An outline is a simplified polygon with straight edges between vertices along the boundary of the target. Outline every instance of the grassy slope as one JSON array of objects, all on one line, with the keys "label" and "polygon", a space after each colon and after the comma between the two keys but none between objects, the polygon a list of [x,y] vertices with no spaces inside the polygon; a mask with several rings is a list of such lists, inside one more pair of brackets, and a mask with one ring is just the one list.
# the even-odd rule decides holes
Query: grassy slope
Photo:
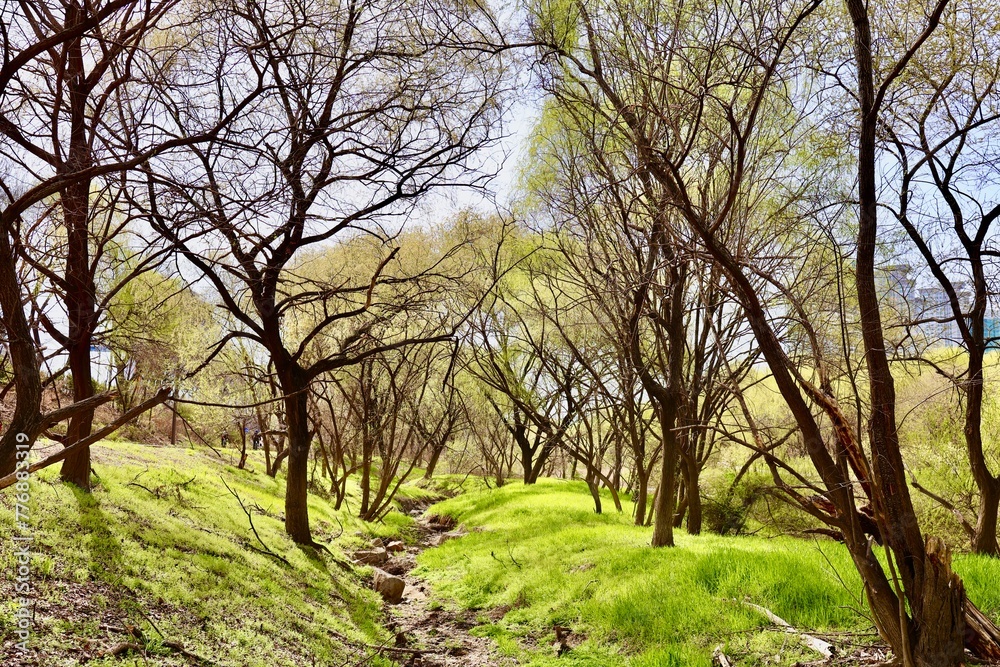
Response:
[{"label": "grassy slope", "polygon": [[[679,532],[677,548],[656,550],[649,547],[650,529],[632,527],[628,515],[595,515],[584,484],[546,480],[531,488],[516,483],[501,489],[463,495],[435,505],[432,511],[453,515],[474,532],[421,555],[420,573],[432,581],[438,595],[469,608],[512,607],[500,622],[479,629],[496,637],[503,651],[537,665],[550,664],[658,666],[710,665],[712,649],[720,643],[744,665],[761,664],[779,654],[784,665],[810,655],[790,636],[763,630],[768,621],[739,601],[746,599],[768,608],[797,627],[837,631],[870,631],[870,624],[853,610],[859,607],[859,583],[844,549],[835,543],[789,539],[694,537]],[[1000,616],[1000,562],[964,555],[955,562],[973,599],[995,617]],[[554,623],[588,636],[585,642],[561,658],[553,657]]]},{"label": "grassy slope", "polygon": [[[107,631],[101,625],[140,627],[154,656],[143,662],[105,658],[91,660],[88,664],[189,664],[159,647],[162,636],[222,666],[342,664],[348,649],[334,632],[362,645],[383,642],[389,637],[379,624],[381,601],[336,563],[345,561],[341,550],[360,541],[359,531],[397,535],[411,520],[394,512],[382,526],[362,525],[346,511],[336,512],[323,500],[314,496],[309,507],[317,539],[327,542],[344,528],[331,556],[297,548],[283,533],[283,481],[264,476],[262,461],[251,460],[249,467],[259,472],[242,471],[196,451],[116,443],[94,447],[95,469],[102,480],[91,496],[55,482],[57,469],[43,471],[32,487],[35,556],[32,565],[38,598],[34,631],[35,665],[75,664],[128,638],[119,632]],[[5,650],[11,646],[13,582],[6,576],[0,578],[0,641]],[[238,503],[222,483],[222,474],[248,506],[256,505],[253,524],[268,547],[291,563],[291,567],[251,549],[259,546]],[[0,536],[13,529],[12,494],[0,493]],[[11,542],[0,539],[0,565],[5,573],[13,572]]]}]

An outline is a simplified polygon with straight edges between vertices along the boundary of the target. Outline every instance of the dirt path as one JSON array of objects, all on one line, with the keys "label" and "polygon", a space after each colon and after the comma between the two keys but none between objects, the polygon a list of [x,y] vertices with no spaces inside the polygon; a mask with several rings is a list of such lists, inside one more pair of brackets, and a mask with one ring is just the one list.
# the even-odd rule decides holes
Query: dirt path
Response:
[{"label": "dirt path", "polygon": [[391,651],[398,662],[409,667],[468,667],[503,666],[515,664],[509,659],[498,659],[490,653],[495,647],[491,639],[470,635],[470,630],[479,624],[474,611],[454,611],[438,608],[431,608],[428,583],[410,573],[416,565],[416,556],[425,549],[460,535],[454,528],[454,523],[421,517],[416,520],[420,537],[417,546],[408,546],[382,567],[388,572],[402,578],[406,583],[402,603],[390,606],[388,627],[396,633],[396,649]]}]

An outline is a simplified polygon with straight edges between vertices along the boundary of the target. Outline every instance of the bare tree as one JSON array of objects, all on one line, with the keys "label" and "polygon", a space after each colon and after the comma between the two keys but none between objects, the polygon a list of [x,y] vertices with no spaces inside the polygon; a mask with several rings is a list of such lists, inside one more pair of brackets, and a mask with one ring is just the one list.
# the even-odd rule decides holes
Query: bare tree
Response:
[{"label": "bare tree", "polygon": [[[473,170],[476,152],[496,140],[503,78],[494,51],[469,48],[464,41],[485,40],[494,23],[475,5],[447,6],[413,0],[373,0],[333,7],[307,7],[295,2],[224,4],[214,13],[215,37],[200,66],[216,72],[219,88],[175,93],[186,114],[208,108],[211,115],[228,115],[234,99],[243,99],[242,86],[261,87],[267,91],[215,140],[195,148],[182,163],[149,163],[147,193],[136,195],[136,205],[144,205],[155,227],[208,282],[237,324],[215,349],[236,337],[247,338],[267,351],[283,398],[289,450],[285,529],[298,543],[311,544],[306,499],[309,444],[308,387],[319,376],[417,341],[444,339],[448,334],[447,315],[429,305],[442,294],[442,285],[412,280],[395,269],[391,239],[414,204],[436,188],[480,184],[484,174]],[[313,278],[295,269],[304,252],[360,233],[368,234],[384,248],[373,265]],[[429,313],[421,328],[393,327],[396,315],[414,307]]]},{"label": "bare tree", "polygon": [[437,412],[432,404],[439,389],[446,391],[451,381],[453,345],[427,343],[412,345],[366,357],[358,363],[342,370],[334,381],[349,409],[348,418],[338,428],[360,443],[359,465],[361,496],[359,517],[367,521],[377,520],[391,510],[394,497],[400,486],[407,480],[426,453],[450,436],[449,414]]},{"label": "bare tree", "polygon": [[[876,240],[875,129],[886,90],[936,25],[945,4],[938,5],[928,20],[925,31],[894,60],[876,88],[867,4],[850,0],[846,3],[854,28],[860,110],[858,166],[860,221],[857,245],[856,286],[869,382],[868,456],[840,406],[828,375],[820,365],[809,378],[789,357],[755,283],[753,257],[740,254],[737,211],[751,211],[763,188],[781,188],[766,172],[783,163],[781,146],[806,138],[793,110],[803,103],[794,82],[794,64],[801,42],[800,28],[819,3],[740,4],[701,13],[689,5],[576,3],[571,18],[540,17],[536,24],[540,36],[551,48],[553,87],[572,94],[617,131],[615,135],[635,148],[637,165],[661,190],[655,205],[678,216],[724,273],[739,299],[780,392],[791,411],[822,485],[814,498],[805,497],[786,483],[775,481],[815,517],[840,532],[860,574],[880,632],[908,665],[958,665],[964,661],[963,644],[981,658],[1000,656],[997,629],[968,602],[942,541],[923,538],[908,492],[896,428],[893,383],[886,356],[874,274]],[[878,539],[888,547],[888,568],[876,558],[854,490],[870,504]],[[829,447],[814,408],[831,424]],[[767,124],[776,117],[788,120],[784,128]],[[586,42],[574,43],[575,34],[586,35]]]},{"label": "bare tree", "polygon": [[[157,62],[149,38],[176,5],[176,0],[149,3],[130,0],[114,0],[95,3],[20,2],[4,4],[2,40],[3,65],[0,74],[0,149],[8,170],[3,176],[2,240],[0,244],[0,270],[3,274],[3,317],[11,347],[17,397],[14,421],[0,443],[1,471],[11,469],[15,435],[25,433],[31,441],[52,422],[40,416],[41,378],[27,318],[19,311],[23,297],[15,264],[18,256],[30,262],[36,271],[59,291],[66,326],[58,327],[42,318],[42,323],[68,355],[77,408],[63,415],[71,421],[64,441],[68,446],[90,436],[95,406],[108,399],[95,398],[89,354],[103,304],[96,291],[95,275],[110,244],[123,229],[122,219],[111,214],[95,226],[92,214],[93,186],[110,195],[104,199],[117,202],[114,183],[131,167],[201,136],[177,137],[149,94],[150,76],[157,77]],[[55,262],[50,262],[28,242],[35,224],[52,225],[55,219],[66,231]],[[63,478],[89,488],[89,448],[79,446],[64,458]],[[161,55],[173,48],[172,44],[159,49]]]},{"label": "bare tree", "polygon": [[[991,34],[978,28],[978,9],[955,2],[943,25],[918,54],[899,86],[908,94],[893,103],[890,119],[882,127],[900,167],[897,204],[888,207],[931,272],[938,296],[922,303],[916,288],[911,290],[907,345],[903,356],[917,359],[950,380],[963,396],[964,434],[970,467],[979,495],[978,516],[970,536],[973,552],[1000,556],[997,538],[1000,475],[991,471],[982,433],[986,353],[998,343],[997,333],[986,326],[996,306],[997,249],[995,224],[1000,215],[1000,206],[980,184],[997,181],[997,154],[993,145],[1000,115],[997,91],[1000,75],[994,53],[997,46]],[[954,359],[955,368],[930,354],[922,354],[925,345],[941,342],[937,333],[949,323],[957,338],[943,343],[957,343],[968,359]]]},{"label": "bare tree", "polygon": [[[722,414],[729,396],[728,386],[748,372],[757,358],[739,306],[723,286],[721,272],[700,260],[678,229],[683,223],[669,212],[650,177],[635,169],[634,149],[613,140],[613,129],[576,100],[577,91],[553,87],[557,110],[536,139],[540,177],[534,193],[544,205],[541,225],[554,224],[556,245],[567,266],[554,275],[550,289],[577,300],[592,313],[593,321],[616,351],[614,358],[626,366],[612,373],[628,386],[637,379],[653,406],[661,432],[659,449],[668,455],[661,469],[661,489],[673,489],[668,496],[657,494],[663,513],[653,537],[658,544],[672,544],[672,527],[687,515],[689,532],[698,533],[701,528],[700,473],[714,448],[716,431],[708,428]],[[646,440],[639,435],[647,405],[630,399],[623,414],[639,476],[637,523],[644,522],[646,501],[645,489],[652,466],[646,463]],[[606,382],[585,356],[569,343],[605,393],[636,395]],[[729,367],[721,362],[730,355],[739,355],[740,362]]]}]

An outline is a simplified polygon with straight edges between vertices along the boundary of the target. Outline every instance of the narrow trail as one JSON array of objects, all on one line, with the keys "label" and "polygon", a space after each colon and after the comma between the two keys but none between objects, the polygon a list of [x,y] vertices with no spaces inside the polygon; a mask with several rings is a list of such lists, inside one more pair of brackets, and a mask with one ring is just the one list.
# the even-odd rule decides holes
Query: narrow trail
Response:
[{"label": "narrow trail", "polygon": [[402,551],[397,551],[390,560],[380,567],[387,572],[403,579],[405,587],[401,603],[388,605],[387,627],[396,634],[395,647],[387,651],[398,663],[407,667],[498,667],[516,664],[510,659],[496,658],[492,653],[496,646],[491,639],[470,634],[470,630],[480,624],[476,617],[483,613],[470,610],[453,611],[431,604],[429,583],[411,573],[416,566],[416,557],[422,551],[464,534],[455,529],[454,521],[447,518],[422,516],[424,507],[419,507],[410,514],[422,513],[415,518],[419,538],[417,544],[404,546]]}]

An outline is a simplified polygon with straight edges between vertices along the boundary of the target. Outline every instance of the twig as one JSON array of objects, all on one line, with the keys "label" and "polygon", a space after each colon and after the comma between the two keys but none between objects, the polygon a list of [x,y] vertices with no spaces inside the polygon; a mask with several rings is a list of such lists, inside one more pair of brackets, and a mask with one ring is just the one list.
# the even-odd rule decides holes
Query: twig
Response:
[{"label": "twig", "polygon": [[911,472],[911,486],[928,497],[934,500],[947,510],[951,512],[959,522],[965,532],[969,538],[973,537],[975,532],[973,527],[956,506],[940,496],[923,487]]},{"label": "twig", "polygon": [[720,643],[714,650],[712,660],[714,666],[721,667],[732,667],[732,663],[723,651],[723,647]]},{"label": "twig", "polygon": [[512,547],[508,539],[507,546],[508,550],[508,554],[512,562],[518,569],[522,569],[521,565],[513,556],[512,551]]},{"label": "twig", "polygon": [[229,491],[237,500],[241,508],[248,518],[251,529],[256,538],[264,549],[259,549],[248,544],[248,547],[260,553],[276,558],[290,567],[293,566],[288,560],[274,552],[263,542],[253,523],[252,514],[245,506],[241,498],[228,484],[225,479],[220,476],[223,483]]},{"label": "twig", "polygon": [[507,568],[507,564],[500,559],[496,556],[494,551],[490,552],[491,557],[502,565],[505,569]]}]

